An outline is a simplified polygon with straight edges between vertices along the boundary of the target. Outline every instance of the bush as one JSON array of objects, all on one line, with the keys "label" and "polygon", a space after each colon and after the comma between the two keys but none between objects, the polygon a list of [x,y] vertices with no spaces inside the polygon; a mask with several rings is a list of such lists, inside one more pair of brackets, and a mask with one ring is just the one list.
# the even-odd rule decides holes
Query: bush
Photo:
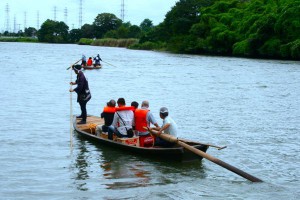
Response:
[{"label": "bush", "polygon": [[288,59],[292,58],[293,59],[300,60],[300,39],[298,39],[293,42],[283,45],[280,47],[280,55],[284,58]]},{"label": "bush", "polygon": [[91,45],[93,41],[93,39],[85,38],[81,38],[78,43],[80,45]]},{"label": "bush", "polygon": [[91,45],[96,46],[102,46],[119,47],[128,47],[134,44],[136,44],[138,43],[138,39],[132,39],[134,38],[126,39],[121,39],[107,38],[103,38],[105,39],[100,39],[94,40],[91,44]]},{"label": "bush", "polygon": [[277,38],[272,38],[265,42],[259,50],[260,55],[264,56],[262,57],[267,57],[274,58],[278,56],[279,56],[279,54],[278,50],[280,47],[281,43],[279,39]]}]

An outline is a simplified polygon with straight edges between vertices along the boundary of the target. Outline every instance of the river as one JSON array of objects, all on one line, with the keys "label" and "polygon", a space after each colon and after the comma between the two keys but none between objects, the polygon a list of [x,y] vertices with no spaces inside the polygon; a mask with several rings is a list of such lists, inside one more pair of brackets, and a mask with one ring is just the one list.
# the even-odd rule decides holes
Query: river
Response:
[{"label": "river", "polygon": [[[140,51],[118,48],[56,44],[12,43],[0,43],[0,51],[2,59],[0,78],[1,82],[0,93],[1,112],[0,141],[0,199],[163,199],[300,199],[300,175],[299,170],[300,158],[300,122],[300,66],[298,61],[264,60],[237,58],[186,55],[147,51]],[[68,83],[76,78],[67,68],[81,57],[82,53],[88,56],[96,56],[99,52],[104,62],[103,69],[84,71],[90,85],[92,97],[87,106],[88,114],[99,115],[108,100],[124,97],[127,102],[149,100],[151,109],[160,125],[162,122],[158,115],[159,107],[165,106],[169,108],[170,114],[179,126],[179,137],[197,141],[228,146],[221,151],[211,148],[206,152],[263,180],[263,183],[253,183],[205,159],[201,162],[185,163],[162,162],[95,145],[79,137],[76,133],[70,134],[70,99],[72,103],[73,114],[79,114],[80,110],[74,94],[70,97]]]}]

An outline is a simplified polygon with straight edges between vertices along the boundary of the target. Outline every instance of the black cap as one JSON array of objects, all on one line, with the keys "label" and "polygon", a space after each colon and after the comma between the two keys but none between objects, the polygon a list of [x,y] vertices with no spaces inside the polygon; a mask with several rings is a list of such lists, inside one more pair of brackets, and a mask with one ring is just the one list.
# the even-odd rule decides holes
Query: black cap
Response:
[{"label": "black cap", "polygon": [[82,66],[80,65],[73,65],[72,67],[73,69],[78,71],[81,70]]}]

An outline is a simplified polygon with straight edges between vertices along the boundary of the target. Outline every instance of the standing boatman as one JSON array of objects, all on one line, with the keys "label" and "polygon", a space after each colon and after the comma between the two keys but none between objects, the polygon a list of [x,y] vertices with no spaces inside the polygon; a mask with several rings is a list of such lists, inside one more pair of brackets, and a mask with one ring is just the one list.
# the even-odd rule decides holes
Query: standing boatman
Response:
[{"label": "standing boatman", "polygon": [[77,102],[79,103],[81,110],[81,115],[76,117],[77,118],[81,118],[82,120],[77,124],[86,124],[87,114],[86,106],[87,102],[91,99],[91,94],[89,88],[88,82],[85,77],[82,71],[81,70],[82,66],[80,65],[76,65],[72,66],[73,69],[77,75],[77,78],[75,82],[70,82],[70,85],[76,85],[78,86],[74,89],[71,89],[68,91],[72,92],[76,92],[77,94]]}]

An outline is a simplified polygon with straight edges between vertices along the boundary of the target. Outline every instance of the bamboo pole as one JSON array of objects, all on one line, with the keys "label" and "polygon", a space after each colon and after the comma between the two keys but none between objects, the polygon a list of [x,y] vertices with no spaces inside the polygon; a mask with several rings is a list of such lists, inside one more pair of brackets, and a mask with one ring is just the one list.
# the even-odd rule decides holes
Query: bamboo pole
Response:
[{"label": "bamboo pole", "polygon": [[212,156],[187,144],[168,134],[160,134],[158,135],[156,131],[152,130],[149,130],[151,133],[156,135],[167,141],[174,143],[176,143],[181,146],[202,157],[207,159],[216,164],[241,176],[253,182],[262,182],[262,180],[251,175],[239,169]]}]

